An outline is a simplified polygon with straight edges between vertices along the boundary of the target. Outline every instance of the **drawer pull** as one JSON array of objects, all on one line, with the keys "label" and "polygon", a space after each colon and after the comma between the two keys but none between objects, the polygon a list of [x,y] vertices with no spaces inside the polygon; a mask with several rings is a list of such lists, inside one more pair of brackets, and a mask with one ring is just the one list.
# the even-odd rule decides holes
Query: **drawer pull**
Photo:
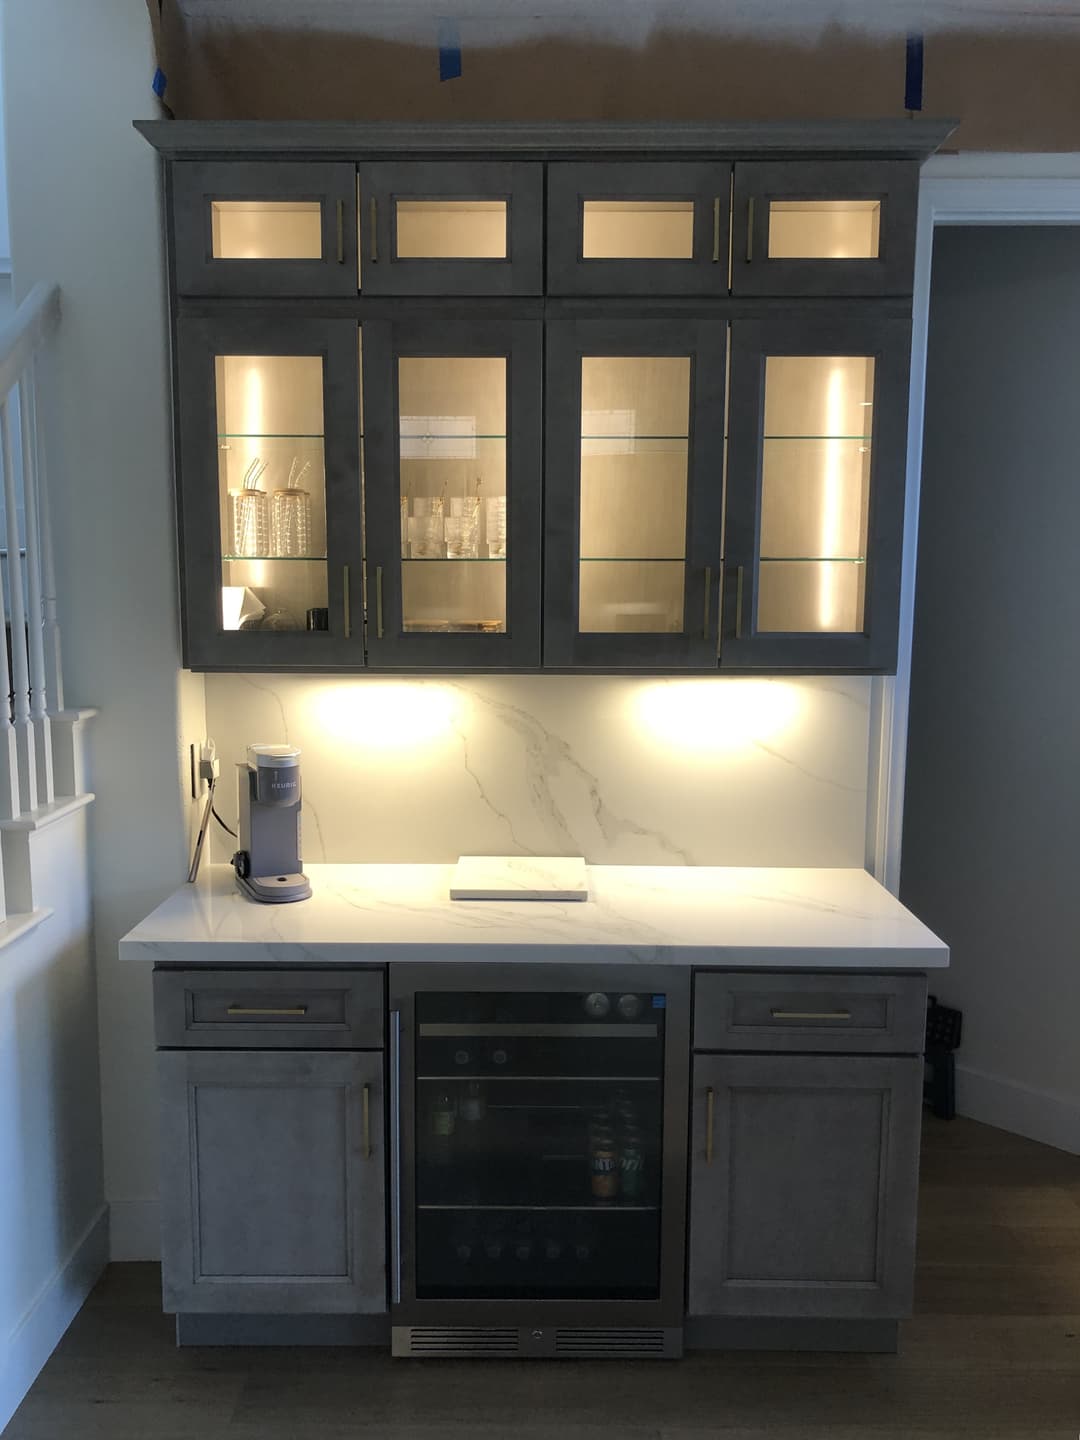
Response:
[{"label": "drawer pull", "polygon": [[712,263],[718,263],[720,259],[721,232],[720,231],[721,200],[718,195],[713,201],[713,236]]},{"label": "drawer pull", "polygon": [[336,209],[336,247],[337,261],[340,265],[345,263],[344,228],[345,214],[345,201],[338,198]]},{"label": "drawer pull", "polygon": [[370,200],[370,259],[372,263],[378,263],[377,204],[376,196],[372,196]]},{"label": "drawer pull", "polygon": [[279,1017],[283,1016],[302,1017],[307,1014],[308,1006],[282,1007],[248,1007],[237,1005],[230,1005],[227,1010],[228,1016],[248,1016]]},{"label": "drawer pull", "polygon": [[823,1021],[840,1020],[850,1020],[852,1016],[850,1010],[818,1011],[804,1011],[775,1009],[770,1009],[770,1014],[773,1019],[782,1020]]},{"label": "drawer pull", "polygon": [[372,1156],[370,1117],[370,1084],[365,1083],[362,1090],[363,1155],[365,1159],[370,1160]]},{"label": "drawer pull", "polygon": [[713,1087],[708,1087],[706,1091],[706,1140],[705,1151],[706,1165],[711,1165],[713,1161],[713,1142],[715,1099],[715,1093]]},{"label": "drawer pull", "polygon": [[755,200],[753,195],[748,198],[747,210],[746,263],[752,263],[753,259],[754,237]]}]

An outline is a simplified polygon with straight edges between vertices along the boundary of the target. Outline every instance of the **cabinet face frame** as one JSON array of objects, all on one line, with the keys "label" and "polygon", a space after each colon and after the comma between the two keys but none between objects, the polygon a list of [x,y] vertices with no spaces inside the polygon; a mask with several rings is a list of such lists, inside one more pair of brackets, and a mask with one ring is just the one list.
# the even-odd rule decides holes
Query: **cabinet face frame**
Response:
[{"label": "cabinet face frame", "polygon": [[[920,167],[916,161],[858,161],[802,160],[789,162],[759,161],[735,162],[732,211],[732,294],[739,297],[783,296],[822,297],[911,295],[913,287],[915,232]],[[878,200],[882,204],[878,257],[863,259],[768,258],[771,200]]]},{"label": "cabinet face frame", "polygon": [[[342,162],[264,161],[243,160],[208,162],[177,160],[170,166],[170,178],[177,293],[182,296],[231,297],[352,296],[357,291],[357,239],[355,166]],[[321,257],[292,259],[218,259],[213,257],[211,203],[215,200],[317,201],[321,208]]]},{"label": "cabinet face frame", "polygon": [[[358,168],[360,231],[360,289],[363,296],[481,296],[540,295],[543,291],[543,210],[544,166],[539,162],[439,161],[361,162]],[[507,203],[507,254],[505,259],[434,258],[397,258],[397,200],[493,199]]]},{"label": "cabinet face frame", "polygon": [[[259,1314],[385,1313],[387,1308],[385,1232],[384,1063],[382,1051],[336,1052],[165,1050],[157,1053],[161,1096],[161,1188],[163,1255],[163,1299],[165,1312]],[[205,1219],[200,1210],[203,1187],[214,1185],[217,1208],[235,1203],[236,1229],[259,1225],[260,1215],[252,1212],[241,1174],[210,1176],[201,1174],[197,1098],[200,1085],[218,1092],[264,1090],[270,1106],[274,1095],[317,1090],[342,1092],[345,1122],[340,1160],[346,1178],[342,1243],[348,1258],[346,1274],[327,1276],[287,1272],[288,1256],[280,1256],[281,1274],[203,1274],[201,1259]],[[287,1132],[264,1139],[285,1149],[292,1138]],[[270,1216],[266,1244],[272,1245],[274,1222]],[[303,1161],[303,1146],[298,1145],[296,1163]],[[227,1232],[217,1243],[228,1244]]]},{"label": "cabinet face frame", "polygon": [[[548,167],[547,290],[552,295],[660,296],[701,295],[720,297],[727,295],[731,164],[719,158],[714,161],[683,162],[643,161],[551,162]],[[583,258],[584,200],[688,200],[694,204],[692,259]]]},{"label": "cabinet face frame", "polygon": [[[688,1313],[695,1315],[824,1318],[904,1318],[912,1307],[919,1141],[921,1122],[923,1067],[920,1057],[878,1057],[782,1055],[698,1055],[694,1056],[691,1130],[690,1229],[688,1247]],[[731,1253],[731,1211],[740,1177],[740,1157],[733,1142],[732,1110],[740,1094],[757,1092],[770,1097],[821,1095],[823,1136],[830,1124],[826,1108],[837,1097],[860,1092],[880,1097],[882,1146],[873,1193],[859,1199],[876,1235],[873,1280],[793,1277],[787,1282],[774,1276],[735,1276],[737,1258]],[[804,1183],[792,1197],[787,1235],[798,1234],[800,1216],[810,1216],[811,1230],[827,1228],[829,1221],[811,1187]],[[756,1132],[749,1143],[783,1151],[782,1137]],[[751,1166],[745,1153],[741,1162],[745,1174]]]},{"label": "cabinet face frame", "polygon": [[[221,310],[213,318],[182,316],[176,321],[177,377],[176,389],[183,651],[186,667],[205,670],[361,668],[364,664],[363,637],[359,387],[357,329],[354,321],[300,319],[263,310]],[[223,631],[221,624],[222,562],[214,357],[225,354],[321,356],[323,365],[323,420],[327,553],[327,631]]]},{"label": "cabinet face frame", "polygon": [[[725,527],[723,609],[720,661],[721,669],[780,671],[788,670],[895,671],[903,533],[906,442],[911,323],[900,316],[831,316],[790,311],[786,316],[755,319],[737,318],[732,322],[729,438]],[[762,632],[757,629],[764,451],[765,363],[768,356],[833,356],[872,356],[875,360],[872,441],[866,545],[866,573],[862,632]]]},{"label": "cabinet face frame", "polygon": [[[723,440],[725,405],[725,353],[727,322],[722,318],[586,318],[565,316],[548,321],[546,364],[544,663],[549,666],[682,669],[715,672],[717,665],[717,601],[723,504]],[[690,356],[690,385],[683,627],[679,632],[582,632],[579,628],[582,358]]]},{"label": "cabinet face frame", "polygon": [[[540,661],[541,416],[541,364],[543,329],[540,319],[488,319],[413,310],[400,320],[375,320],[363,324],[364,370],[367,651],[370,666],[414,667],[420,670],[534,668]],[[506,358],[506,483],[507,489],[506,632],[491,634],[403,631],[398,390],[398,360],[410,356],[498,356]]]}]

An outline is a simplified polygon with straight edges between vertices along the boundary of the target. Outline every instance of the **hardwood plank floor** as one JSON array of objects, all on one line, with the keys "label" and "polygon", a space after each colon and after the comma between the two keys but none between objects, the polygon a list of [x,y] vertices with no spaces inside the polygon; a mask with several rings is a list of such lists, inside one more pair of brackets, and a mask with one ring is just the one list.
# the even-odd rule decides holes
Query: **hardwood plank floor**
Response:
[{"label": "hardwood plank floor", "polygon": [[393,1361],[387,1354],[353,1350],[175,1350],[172,1320],[160,1314],[157,1266],[110,1266],[3,1435],[3,1440],[442,1440],[799,1440],[1076,1440],[1080,1433],[1080,1159],[963,1119],[947,1124],[927,1118],[923,1144],[916,1316],[903,1326],[900,1355],[696,1354],[679,1363]]}]

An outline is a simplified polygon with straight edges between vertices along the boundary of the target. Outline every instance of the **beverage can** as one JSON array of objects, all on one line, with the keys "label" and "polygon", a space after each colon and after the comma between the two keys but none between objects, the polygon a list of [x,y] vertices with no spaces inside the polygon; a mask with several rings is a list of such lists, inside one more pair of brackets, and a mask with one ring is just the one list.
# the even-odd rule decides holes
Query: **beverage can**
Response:
[{"label": "beverage can", "polygon": [[619,1170],[618,1153],[613,1143],[599,1142],[593,1144],[591,1155],[591,1187],[594,1197],[602,1199],[611,1199],[617,1195],[619,1184]]},{"label": "beverage can", "polygon": [[619,1174],[623,1197],[627,1199],[639,1199],[643,1193],[645,1176],[645,1153],[639,1137],[632,1138],[624,1137],[619,1154]]}]

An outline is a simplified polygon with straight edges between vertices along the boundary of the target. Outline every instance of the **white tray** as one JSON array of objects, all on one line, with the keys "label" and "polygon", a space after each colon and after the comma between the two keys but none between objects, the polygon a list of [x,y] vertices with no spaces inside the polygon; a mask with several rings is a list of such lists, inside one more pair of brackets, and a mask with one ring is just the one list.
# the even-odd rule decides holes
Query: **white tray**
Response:
[{"label": "white tray", "polygon": [[451,877],[449,895],[452,900],[512,899],[517,900],[588,900],[588,888],[585,861],[581,857],[489,856],[461,856]]}]

